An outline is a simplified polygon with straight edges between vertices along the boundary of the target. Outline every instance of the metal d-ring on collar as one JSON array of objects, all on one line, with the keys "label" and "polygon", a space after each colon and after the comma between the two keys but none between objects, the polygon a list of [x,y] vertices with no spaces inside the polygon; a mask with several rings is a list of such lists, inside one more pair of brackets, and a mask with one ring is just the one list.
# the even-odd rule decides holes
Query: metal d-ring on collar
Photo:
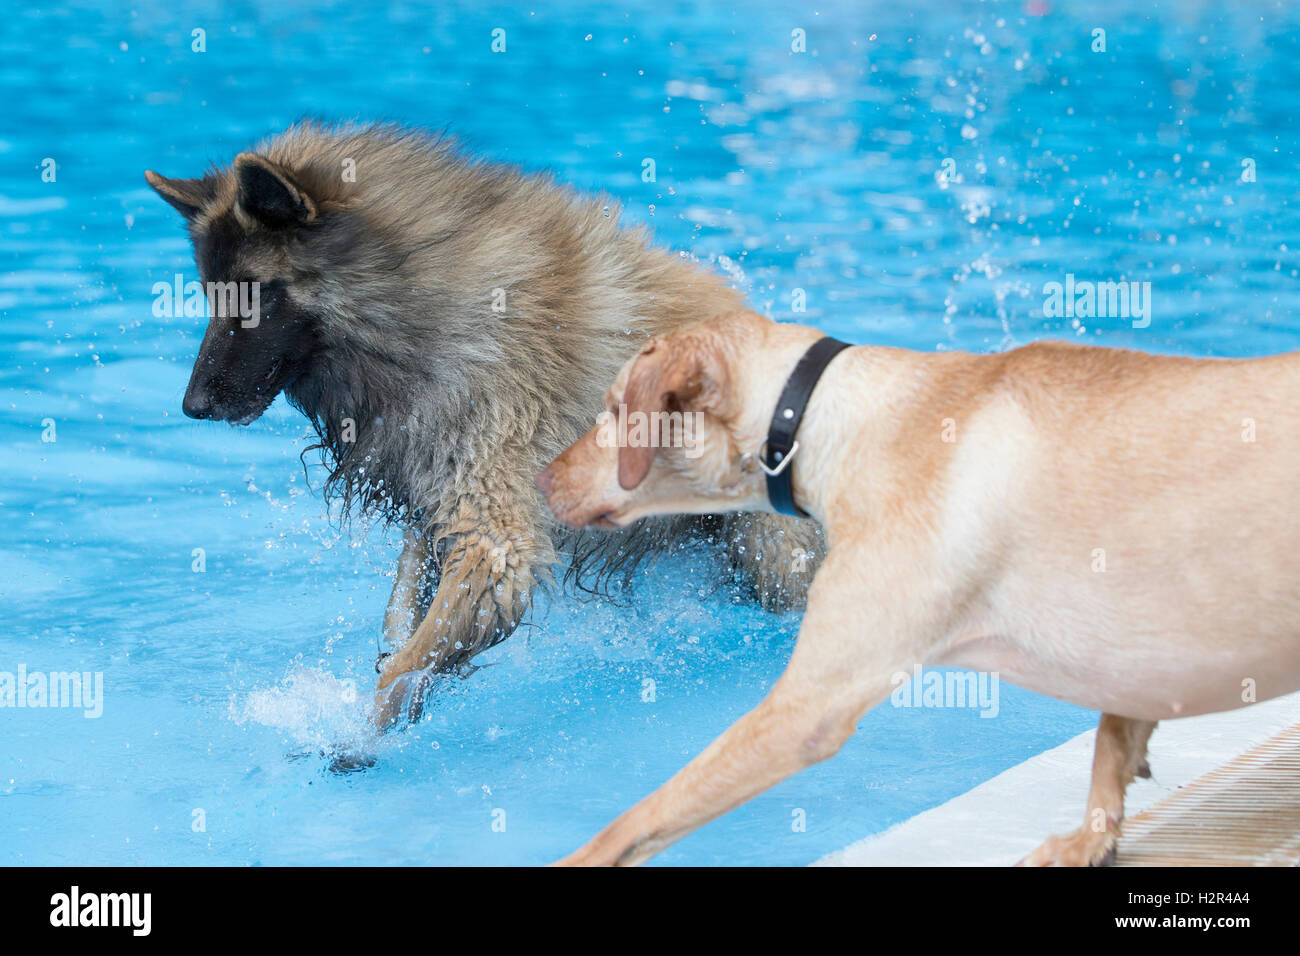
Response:
[{"label": "metal d-ring on collar", "polygon": [[808,516],[794,501],[790,463],[800,447],[795,437],[811,396],[820,378],[832,359],[851,344],[829,337],[822,337],[803,354],[786,382],[773,415],[766,440],[760,448],[758,460],[766,476],[767,491],[772,506],[779,513],[802,517]]}]

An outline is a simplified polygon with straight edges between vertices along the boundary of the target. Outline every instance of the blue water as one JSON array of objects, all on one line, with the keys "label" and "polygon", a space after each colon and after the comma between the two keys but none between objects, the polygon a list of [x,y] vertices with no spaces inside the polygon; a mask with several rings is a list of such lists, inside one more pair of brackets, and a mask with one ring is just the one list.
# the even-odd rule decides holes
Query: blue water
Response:
[{"label": "blue water", "polygon": [[[0,518],[0,669],[102,671],[103,717],[67,710],[0,709],[0,861],[12,864],[542,863],[569,851],[666,778],[762,697],[784,665],[798,626],[699,588],[701,559],[683,558],[646,579],[630,610],[559,595],[469,679],[443,687],[422,724],[383,743],[376,768],[346,777],[328,773],[317,751],[360,727],[396,547],[391,534],[333,523],[297,463],[309,429],[282,401],[248,430],[185,420],[179,402],[202,331],[198,320],[153,318],[151,285],[194,270],[178,217],[143,184],[143,169],[190,176],[300,117],[385,118],[449,129],[472,149],[614,195],[663,242],[729,274],[760,309],[854,340],[928,349],[997,350],[1045,336],[1200,355],[1244,355],[1299,348],[1296,89],[1300,87],[1299,13],[1289,4],[1063,4],[1041,16],[1028,4],[741,5],[711,12],[680,4],[434,5],[186,2],[0,8]],[[662,863],[803,863],[937,804],[1088,727],[1096,715],[1003,686],[996,720],[969,709],[875,709],[837,759],[799,775],[664,852]],[[1041,286],[1064,277],[1152,282],[1152,321],[1044,319]],[[192,29],[206,29],[207,53],[190,52]],[[807,53],[791,53],[792,29],[807,31]],[[1093,27],[1107,30],[1107,52],[1091,51]],[[643,158],[656,159],[657,182],[641,182]],[[494,27],[506,29],[506,53],[490,51]],[[193,549],[205,549],[207,572],[191,571]],[[56,160],[57,180],[41,181],[44,159]],[[1240,182],[1244,159],[1254,160],[1256,182]]]}]

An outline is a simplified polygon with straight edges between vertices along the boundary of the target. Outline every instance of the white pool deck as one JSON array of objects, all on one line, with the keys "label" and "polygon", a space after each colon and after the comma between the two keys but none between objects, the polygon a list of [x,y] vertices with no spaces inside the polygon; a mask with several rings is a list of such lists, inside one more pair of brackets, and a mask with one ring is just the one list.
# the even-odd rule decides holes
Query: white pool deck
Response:
[{"label": "white pool deck", "polygon": [[[1035,848],[1049,835],[1074,829],[1082,823],[1091,770],[1095,731],[1089,731],[1004,772],[956,798],[822,858],[815,865],[866,866],[1010,866]],[[1237,757],[1300,720],[1300,693],[1227,712],[1162,722],[1152,736],[1148,751],[1152,779],[1134,781],[1127,793],[1126,816],[1132,817],[1172,792]]]}]

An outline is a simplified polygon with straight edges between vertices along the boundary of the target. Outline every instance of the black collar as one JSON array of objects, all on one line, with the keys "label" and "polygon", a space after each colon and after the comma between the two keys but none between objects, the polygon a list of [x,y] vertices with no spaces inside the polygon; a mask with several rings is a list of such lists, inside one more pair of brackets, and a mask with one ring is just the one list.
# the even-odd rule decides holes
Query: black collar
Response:
[{"label": "black collar", "polygon": [[779,513],[802,517],[809,516],[794,502],[790,464],[799,447],[795,436],[817,383],[831,360],[851,344],[829,337],[823,337],[810,347],[799,360],[784,387],[773,415],[766,441],[760,450],[759,461],[766,475],[767,490],[772,507]]}]

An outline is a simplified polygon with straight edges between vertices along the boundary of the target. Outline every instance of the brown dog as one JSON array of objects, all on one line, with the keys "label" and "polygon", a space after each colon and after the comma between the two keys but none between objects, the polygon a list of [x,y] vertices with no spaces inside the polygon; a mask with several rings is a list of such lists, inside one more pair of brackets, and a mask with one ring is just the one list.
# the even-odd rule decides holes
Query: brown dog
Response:
[{"label": "brown dog", "polygon": [[[1115,851],[1127,783],[1145,771],[1145,743],[1158,720],[1228,709],[1300,689],[1300,353],[1245,360],[1201,360],[1042,342],[1002,354],[922,353],[868,346],[850,349],[828,364],[797,431],[799,449],[789,460],[795,501],[825,526],[830,550],[814,581],[792,660],[767,697],[658,790],[621,816],[564,863],[634,864],[811,763],[835,754],[865,712],[889,695],[892,675],[919,665],[991,670],[1028,689],[1101,711],[1087,816],[1080,830],[1047,840],[1026,863],[1077,865],[1102,863]],[[625,366],[608,395],[609,417],[555,460],[538,480],[556,517],[571,525],[621,526],[647,514],[771,509],[759,458],[783,384],[821,332],[739,311],[653,341]],[[661,440],[659,448],[611,443],[610,417],[694,415],[695,444]]]}]

